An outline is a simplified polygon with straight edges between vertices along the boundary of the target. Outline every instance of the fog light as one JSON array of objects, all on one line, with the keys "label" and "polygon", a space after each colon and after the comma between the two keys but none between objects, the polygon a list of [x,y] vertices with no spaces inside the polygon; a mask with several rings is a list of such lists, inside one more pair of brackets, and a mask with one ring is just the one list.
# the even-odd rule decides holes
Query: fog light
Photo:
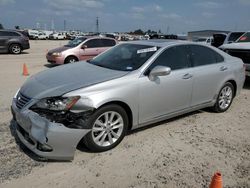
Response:
[{"label": "fog light", "polygon": [[53,151],[52,147],[47,144],[42,144],[38,142],[37,145],[37,149],[44,152],[49,152]]}]

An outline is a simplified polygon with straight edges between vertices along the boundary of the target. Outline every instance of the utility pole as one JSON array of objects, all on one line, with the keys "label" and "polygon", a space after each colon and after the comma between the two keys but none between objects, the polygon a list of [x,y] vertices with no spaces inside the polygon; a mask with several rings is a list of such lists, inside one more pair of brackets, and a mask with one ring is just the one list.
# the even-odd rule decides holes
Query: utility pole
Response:
[{"label": "utility pole", "polygon": [[40,23],[38,22],[36,22],[36,29],[40,29]]},{"label": "utility pole", "polygon": [[169,34],[170,27],[168,25],[167,28],[167,34]]},{"label": "utility pole", "polygon": [[99,17],[96,17],[96,32],[99,33]]},{"label": "utility pole", "polygon": [[51,29],[53,32],[55,27],[54,26],[54,22],[52,18],[51,23]]},{"label": "utility pole", "polygon": [[64,31],[66,31],[66,20],[64,20]]}]

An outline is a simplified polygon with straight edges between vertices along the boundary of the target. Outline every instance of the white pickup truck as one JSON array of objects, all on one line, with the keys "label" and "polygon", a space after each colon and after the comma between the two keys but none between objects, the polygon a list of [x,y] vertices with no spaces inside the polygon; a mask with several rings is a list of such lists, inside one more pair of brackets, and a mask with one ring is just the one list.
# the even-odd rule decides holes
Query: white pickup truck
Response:
[{"label": "white pickup truck", "polygon": [[228,44],[225,44],[219,47],[220,49],[233,56],[241,58],[244,63],[245,63],[246,69],[246,74],[249,78],[250,76],[250,31],[245,33],[236,41],[236,42]]}]

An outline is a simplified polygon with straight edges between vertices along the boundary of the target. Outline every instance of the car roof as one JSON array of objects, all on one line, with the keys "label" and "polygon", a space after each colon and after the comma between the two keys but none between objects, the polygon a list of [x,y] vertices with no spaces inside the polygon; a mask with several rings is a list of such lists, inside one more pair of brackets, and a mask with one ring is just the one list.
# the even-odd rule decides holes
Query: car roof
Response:
[{"label": "car roof", "polygon": [[155,46],[160,47],[164,47],[177,44],[198,44],[193,42],[187,41],[177,40],[161,39],[152,39],[150,40],[144,40],[134,41],[124,42],[127,43],[142,45]]},{"label": "car roof", "polygon": [[15,32],[20,32],[18,30],[8,29],[0,29],[0,31]]}]

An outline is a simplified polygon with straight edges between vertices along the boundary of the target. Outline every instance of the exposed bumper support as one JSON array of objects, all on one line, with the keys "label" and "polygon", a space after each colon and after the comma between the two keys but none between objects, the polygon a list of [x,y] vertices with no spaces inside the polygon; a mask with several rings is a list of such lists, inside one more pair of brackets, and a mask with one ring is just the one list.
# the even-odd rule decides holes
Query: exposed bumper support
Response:
[{"label": "exposed bumper support", "polygon": [[[51,122],[45,118],[40,116],[36,113],[28,109],[19,110],[16,106],[14,101],[12,104],[12,110],[15,121],[20,126],[22,131],[19,129],[16,130],[18,136],[23,144],[27,146],[31,150],[39,156],[44,157],[48,159],[67,160],[72,160],[74,156],[75,148],[76,150],[77,145],[84,135],[85,136],[91,129],[73,129],[65,127],[63,124]],[[41,151],[38,146],[40,144],[45,144],[51,147],[52,151],[49,152]]]}]

